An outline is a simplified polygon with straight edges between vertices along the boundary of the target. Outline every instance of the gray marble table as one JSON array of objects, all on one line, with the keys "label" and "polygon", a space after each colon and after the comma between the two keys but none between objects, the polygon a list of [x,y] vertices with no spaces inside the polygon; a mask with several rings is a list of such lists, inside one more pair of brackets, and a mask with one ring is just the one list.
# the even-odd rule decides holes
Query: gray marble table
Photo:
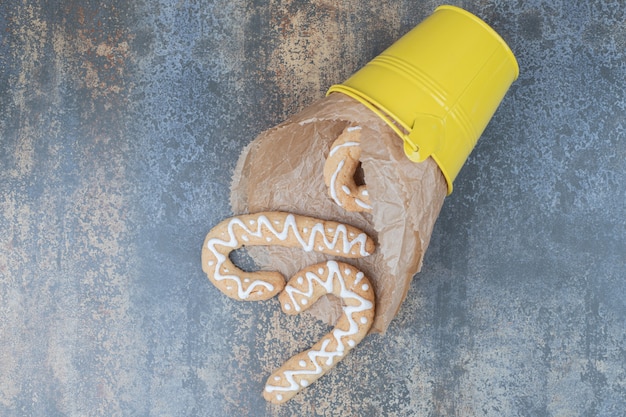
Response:
[{"label": "gray marble table", "polygon": [[486,19],[508,42],[518,58],[521,72],[460,174],[438,220],[422,272],[415,277],[407,299],[385,335],[371,335],[328,375],[283,407],[270,406],[260,397],[265,378],[287,356],[313,342],[327,327],[305,316],[295,320],[280,313],[278,302],[237,303],[223,296],[200,271],[199,254],[204,236],[215,223],[231,214],[227,193],[239,151],[257,135],[322,96],[330,84],[339,83],[433,11],[436,1],[314,1],[168,0],[106,1],[0,0],[0,416],[626,416],[626,4],[622,1],[451,1]]}]

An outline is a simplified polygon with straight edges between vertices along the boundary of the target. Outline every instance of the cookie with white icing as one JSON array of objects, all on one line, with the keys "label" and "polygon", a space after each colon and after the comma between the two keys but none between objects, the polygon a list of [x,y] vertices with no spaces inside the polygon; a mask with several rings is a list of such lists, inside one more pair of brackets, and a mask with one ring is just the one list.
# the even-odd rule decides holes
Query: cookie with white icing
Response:
[{"label": "cookie with white icing", "polygon": [[307,267],[290,279],[279,297],[283,311],[288,314],[297,314],[307,309],[324,294],[333,294],[341,299],[343,312],[334,329],[309,349],[292,357],[268,378],[263,394],[265,400],[278,404],[286,402],[304,388],[316,381],[347,355],[367,334],[373,322],[375,310],[375,295],[371,284],[362,272],[349,264],[333,261],[328,261]]},{"label": "cookie with white icing", "polygon": [[269,271],[245,272],[234,265],[229,257],[230,252],[243,246],[260,245],[266,246],[275,245],[290,247],[299,247],[306,251],[314,251],[346,258],[357,258],[367,256],[375,251],[375,242],[358,228],[336,222],[323,220],[282,212],[262,212],[260,213],[236,216],[222,221],[209,232],[205,239],[202,250],[202,268],[214,285],[229,297],[239,300],[253,301],[269,299],[283,289],[285,280],[281,273]]},{"label": "cookie with white icing", "polygon": [[362,212],[366,212],[370,213],[372,210],[366,185],[357,186],[354,179],[355,172],[359,164],[361,152],[360,142],[361,128],[357,126],[346,128],[342,133],[334,142],[331,147],[324,166],[324,177],[325,183],[328,188],[330,196],[336,204],[348,211]]}]

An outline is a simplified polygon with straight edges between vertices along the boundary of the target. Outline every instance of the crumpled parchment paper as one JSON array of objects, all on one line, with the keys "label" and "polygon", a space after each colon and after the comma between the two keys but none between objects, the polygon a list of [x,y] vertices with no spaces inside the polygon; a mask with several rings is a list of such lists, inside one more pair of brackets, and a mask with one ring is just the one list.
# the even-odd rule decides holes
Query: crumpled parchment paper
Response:
[{"label": "crumpled parchment paper", "polygon": [[[319,100],[279,125],[262,133],[242,151],[234,173],[231,189],[231,206],[235,214],[253,213],[263,211],[283,211],[346,223],[360,228],[374,238],[378,245],[373,255],[360,259],[343,260],[361,269],[371,280],[376,292],[376,316],[371,331],[384,333],[405,299],[412,278],[421,268],[424,255],[447,191],[446,182],[436,163],[430,158],[420,164],[408,161],[403,150],[402,141],[382,119],[357,101],[341,93],[334,93]],[[323,178],[323,167],[332,143],[347,126],[361,126],[361,165],[373,209],[373,214],[347,212],[331,199]],[[333,258],[319,253],[307,253],[299,249],[274,246],[248,248],[249,254],[261,269],[280,271],[287,279],[306,266]],[[312,315],[333,324],[341,313],[341,304],[334,296],[325,296],[309,310]]]}]

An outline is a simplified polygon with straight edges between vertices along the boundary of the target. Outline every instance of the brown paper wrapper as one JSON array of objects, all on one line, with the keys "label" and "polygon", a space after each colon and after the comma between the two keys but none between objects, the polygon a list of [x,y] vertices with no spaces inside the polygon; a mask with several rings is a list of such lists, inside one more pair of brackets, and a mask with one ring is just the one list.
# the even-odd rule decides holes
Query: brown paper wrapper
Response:
[{"label": "brown paper wrapper", "polygon": [[[377,241],[378,247],[373,255],[360,259],[343,260],[361,269],[370,279],[376,290],[376,317],[371,331],[384,333],[397,313],[406,295],[413,276],[421,269],[423,258],[447,191],[446,182],[436,163],[431,158],[419,164],[409,161],[404,154],[402,141],[385,122],[359,102],[343,94],[335,93],[318,101],[279,125],[261,134],[242,151],[234,173],[231,191],[231,203],[234,214],[253,213],[263,211],[284,211],[348,224],[361,228]],[[330,198],[323,176],[323,167],[332,143],[347,126],[361,126],[361,165],[373,209],[373,214],[347,212]],[[305,252],[299,249],[268,246],[264,247],[249,247],[247,251],[261,269],[280,271],[287,279],[306,266],[332,258],[327,255]],[[309,310],[312,315],[333,324],[341,313],[340,301],[328,295]]]}]

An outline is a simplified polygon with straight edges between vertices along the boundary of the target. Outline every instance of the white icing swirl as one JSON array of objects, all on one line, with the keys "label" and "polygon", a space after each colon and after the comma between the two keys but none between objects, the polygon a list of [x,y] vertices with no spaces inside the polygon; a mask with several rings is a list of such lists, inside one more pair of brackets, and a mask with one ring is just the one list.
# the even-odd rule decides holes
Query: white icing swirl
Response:
[{"label": "white icing swirl", "polygon": [[338,163],[336,171],[334,173],[331,178],[330,185],[330,191],[332,199],[334,200],[337,205],[341,207],[342,205],[341,201],[338,198],[336,190],[336,183],[337,177],[339,173],[343,167],[345,163],[345,160],[342,160]]},{"label": "white icing swirl", "polygon": [[372,209],[372,206],[368,204],[357,198],[355,198],[355,203],[361,207],[365,209],[370,210]]},{"label": "white icing swirl", "polygon": [[358,142],[349,141],[335,146],[330,150],[329,156],[333,156],[340,148],[356,146],[358,146],[361,144]]},{"label": "white icing swirl", "polygon": [[[342,308],[349,324],[348,330],[334,328],[323,340],[319,349],[310,349],[306,352],[309,362],[306,369],[288,370],[283,371],[283,376],[288,386],[274,385],[268,381],[265,390],[268,392],[281,391],[279,392],[298,391],[304,384],[296,382],[296,378],[300,378],[306,375],[314,376],[313,380],[322,375],[325,370],[319,363],[317,359],[323,359],[326,367],[330,367],[334,362],[342,359],[357,342],[353,339],[359,331],[359,325],[354,317],[358,314],[373,308],[373,303],[351,290],[347,288],[344,277],[338,264],[334,261],[328,261],[326,264],[328,271],[325,279],[314,272],[306,272],[307,285],[305,290],[299,290],[288,284],[284,290],[288,295],[296,311],[301,311],[300,304],[303,304],[313,296],[314,290],[314,281],[323,287],[326,293],[332,293],[336,282],[339,286],[338,296],[345,300],[345,304]],[[358,320],[362,325],[367,323],[367,318],[363,316]],[[357,275],[358,280],[363,279],[363,275],[360,271]],[[302,359],[299,361],[300,367],[304,368]],[[295,295],[299,295],[300,303],[297,302]],[[328,348],[334,340],[334,348]],[[312,381],[306,381],[307,386]],[[362,336],[358,337],[360,342]],[[349,269],[344,272],[351,272]]]},{"label": "white icing swirl", "polygon": [[[286,241],[290,235],[294,237],[306,252],[314,251],[317,238],[320,235],[323,246],[318,247],[319,252],[326,249],[349,255],[353,255],[353,250],[356,246],[359,256],[367,256],[371,253],[366,251],[367,234],[361,233],[351,239],[348,235],[347,226],[338,224],[331,240],[327,236],[330,229],[325,230],[324,224],[320,222],[311,227],[308,237],[302,235],[299,230],[294,215],[288,214],[285,218],[282,230],[278,228],[265,215],[260,215],[255,219],[249,220],[249,225],[255,227],[248,227],[244,221],[237,217],[230,219],[227,229],[227,239],[211,238],[206,243],[206,248],[212,253],[216,260],[215,265],[212,261],[208,261],[208,265],[215,270],[214,279],[220,281],[227,279],[234,281],[237,286],[237,294],[240,299],[248,299],[256,287],[264,287],[269,291],[273,291],[275,286],[262,280],[253,280],[244,291],[242,282],[239,276],[232,274],[222,273],[221,269],[228,256],[217,250],[217,245],[234,249],[242,246],[235,234],[235,227],[242,229],[245,234],[241,236],[243,240],[249,241],[249,237],[261,238],[268,232],[281,242]],[[269,245],[271,240],[269,235],[266,239]],[[249,282],[248,278],[243,281]],[[243,238],[245,235],[248,239]]]},{"label": "white icing swirl", "polygon": [[[338,176],[345,163],[345,159],[342,159],[338,164],[336,170],[331,178],[330,185],[330,190],[331,196],[337,205],[343,206],[337,195],[336,182]],[[329,157],[334,155],[341,148],[357,146],[360,146],[360,142],[348,141],[333,147],[329,153]],[[355,198],[354,201],[360,207],[367,210],[372,210],[372,206],[368,204],[359,198]],[[351,193],[350,189],[343,184],[341,188],[346,195],[350,195]],[[364,197],[369,195],[368,191],[365,188],[361,193]],[[349,131],[362,129],[358,126],[347,129]]]}]

